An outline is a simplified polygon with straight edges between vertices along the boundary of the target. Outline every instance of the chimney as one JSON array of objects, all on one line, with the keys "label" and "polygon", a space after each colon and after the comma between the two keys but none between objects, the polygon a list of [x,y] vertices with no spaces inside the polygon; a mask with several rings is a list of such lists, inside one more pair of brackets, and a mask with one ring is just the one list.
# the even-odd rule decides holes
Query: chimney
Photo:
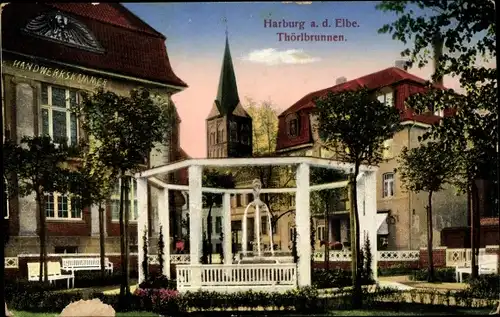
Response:
[{"label": "chimney", "polygon": [[[443,53],[443,50],[444,40],[441,34],[437,33],[435,37],[432,44],[434,53],[434,73],[435,75],[440,65],[440,61],[438,60],[442,57]],[[434,84],[443,85],[443,78],[444,77],[440,76],[436,78],[435,77]]]},{"label": "chimney", "polygon": [[395,63],[395,67],[399,68],[405,71],[409,70],[408,69],[408,62],[404,60],[396,60]]},{"label": "chimney", "polygon": [[344,76],[337,78],[336,81],[336,85],[342,84],[346,82],[347,81],[346,77],[342,77]]}]

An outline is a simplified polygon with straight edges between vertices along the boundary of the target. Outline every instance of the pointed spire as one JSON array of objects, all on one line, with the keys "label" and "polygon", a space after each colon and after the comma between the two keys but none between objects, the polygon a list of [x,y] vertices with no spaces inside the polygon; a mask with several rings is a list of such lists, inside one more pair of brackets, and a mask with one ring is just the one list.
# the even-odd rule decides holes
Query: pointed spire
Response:
[{"label": "pointed spire", "polygon": [[216,99],[216,103],[218,107],[220,114],[224,115],[231,114],[239,103],[240,99],[238,93],[235,74],[232,60],[229,47],[227,27],[227,21],[228,20],[224,19],[226,23],[226,38],[225,47],[220,76],[218,90]]}]

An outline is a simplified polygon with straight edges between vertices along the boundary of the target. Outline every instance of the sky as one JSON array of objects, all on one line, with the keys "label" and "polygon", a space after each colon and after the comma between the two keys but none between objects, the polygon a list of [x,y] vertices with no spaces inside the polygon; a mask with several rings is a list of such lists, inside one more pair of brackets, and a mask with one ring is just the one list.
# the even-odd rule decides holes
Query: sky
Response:
[{"label": "sky", "polygon": [[[316,2],[305,4],[274,2],[162,3],[124,3],[126,7],[166,37],[166,45],[171,65],[176,75],[190,86],[172,97],[182,121],[180,133],[181,147],[193,158],[206,157],[205,120],[210,111],[216,96],[224,49],[226,28],[228,32],[230,48],[235,70],[240,99],[243,106],[248,97],[257,102],[271,101],[280,113],[308,93],[335,85],[336,78],[345,77],[350,80],[393,66],[405,47],[402,43],[392,39],[389,34],[378,34],[377,30],[386,23],[395,20],[395,16],[375,9],[376,1],[356,2]],[[293,41],[278,33],[336,36],[337,41]],[[431,79],[431,66],[421,69],[411,69],[409,72],[425,79]],[[458,90],[460,86],[457,79],[445,77],[445,86]],[[285,28],[284,21],[295,26]],[[311,27],[312,22],[318,23],[319,27]]]}]

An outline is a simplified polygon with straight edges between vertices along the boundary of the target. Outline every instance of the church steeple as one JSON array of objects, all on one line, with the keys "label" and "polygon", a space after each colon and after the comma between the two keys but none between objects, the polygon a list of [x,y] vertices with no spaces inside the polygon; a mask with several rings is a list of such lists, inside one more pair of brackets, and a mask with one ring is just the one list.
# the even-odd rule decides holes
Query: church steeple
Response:
[{"label": "church steeple", "polygon": [[232,113],[240,101],[236,82],[236,78],[235,74],[229,46],[227,30],[226,33],[226,38],[225,49],[222,64],[217,94],[215,102],[219,111],[220,115],[227,115]]}]

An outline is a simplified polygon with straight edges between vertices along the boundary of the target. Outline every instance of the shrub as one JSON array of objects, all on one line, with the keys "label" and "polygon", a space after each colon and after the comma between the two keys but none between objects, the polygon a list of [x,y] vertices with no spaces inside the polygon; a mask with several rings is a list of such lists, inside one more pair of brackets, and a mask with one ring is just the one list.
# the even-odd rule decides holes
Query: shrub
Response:
[{"label": "shrub", "polygon": [[409,266],[402,265],[398,264],[400,265],[397,265],[385,268],[378,268],[378,275],[381,276],[388,276],[407,275],[413,275],[414,273],[417,269],[413,268]]},{"label": "shrub", "polygon": [[490,274],[488,275],[481,275],[476,279],[469,279],[468,281],[470,294],[475,298],[482,298],[489,299],[498,298],[500,291],[500,275],[496,274]]},{"label": "shrub", "polygon": [[17,289],[11,288],[6,294],[8,298],[5,298],[10,309],[21,311],[42,312],[61,312],[66,306],[72,302],[77,301],[83,298],[83,294],[80,292],[66,292],[56,291],[53,287],[39,286],[41,285],[31,286],[28,283],[24,284],[26,288],[21,288]]},{"label": "shrub", "polygon": [[140,284],[139,283],[139,288],[144,289],[166,289],[175,290],[176,288],[176,281],[172,279],[169,280],[167,277],[161,274],[152,274],[152,275],[148,277],[149,278]]},{"label": "shrub", "polygon": [[[439,268],[435,269],[435,281],[438,282],[455,282],[455,268]],[[410,279],[417,281],[427,281],[428,277],[428,270],[426,269],[423,269],[419,270],[415,270],[411,276],[410,275]]]},{"label": "shrub", "polygon": [[106,274],[103,280],[100,274],[100,271],[75,271],[75,287],[80,288],[103,286],[119,285],[121,278],[120,271],[116,271],[110,274]]},{"label": "shrub", "polygon": [[[312,284],[319,289],[324,288],[340,288],[350,286],[352,285],[352,279],[350,270],[334,269],[327,270],[325,269],[313,269],[311,279],[312,277]],[[372,284],[374,282],[370,279],[367,279],[365,275],[362,280],[362,285]]]}]

